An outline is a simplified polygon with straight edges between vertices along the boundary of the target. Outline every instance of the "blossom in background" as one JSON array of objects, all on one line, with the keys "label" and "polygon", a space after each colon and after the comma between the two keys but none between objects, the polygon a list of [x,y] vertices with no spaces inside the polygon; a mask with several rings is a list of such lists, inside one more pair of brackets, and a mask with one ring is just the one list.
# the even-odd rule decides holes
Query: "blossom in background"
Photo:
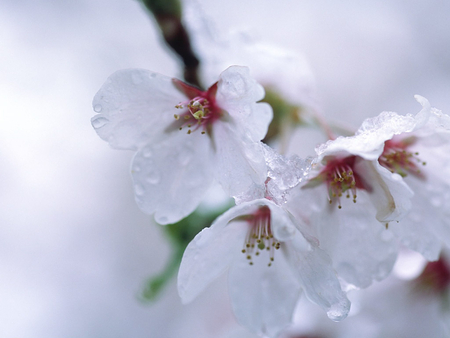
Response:
[{"label": "blossom in background", "polygon": [[184,302],[188,302],[195,298],[212,281],[228,269],[229,289],[233,309],[239,322],[253,332],[273,337],[282,329],[289,324],[298,298],[302,289],[311,301],[321,306],[332,320],[340,320],[345,318],[349,310],[350,304],[340,286],[327,254],[317,246],[315,242],[305,238],[301,231],[301,226],[283,206],[290,190],[307,178],[311,162],[297,157],[287,158],[278,154],[268,146],[263,146],[268,170],[264,196],[252,200],[253,194],[247,194],[247,200],[229,210],[217,219],[210,228],[203,229],[186,248],[180,268],[178,279],[179,294]]},{"label": "blossom in background", "polygon": [[305,239],[288,212],[268,199],[260,199],[249,202],[245,202],[229,210],[217,219],[212,226],[201,231],[188,246],[184,254],[178,277],[179,294],[184,302],[189,302],[202,292],[209,283],[228,269],[229,291],[233,309],[238,321],[252,331],[273,337],[289,323],[302,288],[309,299],[326,310],[329,317],[334,320],[344,319],[348,312],[350,305],[331,266],[330,257],[314,244]]},{"label": "blossom in background", "polygon": [[346,320],[338,323],[328,321],[323,314],[306,301],[301,301],[295,314],[293,327],[282,333],[279,338],[299,338],[303,337],[326,338],[397,338],[401,337],[414,338],[432,337],[437,338],[448,338],[450,334],[450,316],[448,304],[449,298],[450,271],[448,265],[448,261],[442,259],[436,262],[428,263],[421,275],[413,280],[401,280],[392,276],[368,289],[350,291],[349,296],[352,302],[352,310]]},{"label": "blossom in background", "polygon": [[392,118],[380,128],[375,119],[367,119],[353,137],[339,137],[316,148],[317,156],[311,178],[290,202],[297,217],[304,217],[309,227],[310,234],[319,240],[320,245],[332,258],[335,269],[345,281],[358,287],[367,287],[375,280],[381,280],[389,274],[394,264],[398,249],[398,244],[389,224],[394,226],[406,216],[411,208],[412,191],[400,174],[381,165],[378,160],[383,153],[385,141],[400,133],[413,130],[416,120],[411,116],[400,116],[394,113],[382,113]]},{"label": "blossom in background", "polygon": [[216,82],[205,92],[179,81],[147,70],[135,69],[118,71],[111,76],[96,95],[93,101],[93,107],[98,114],[92,118],[92,124],[99,136],[116,149],[128,149],[137,151],[131,166],[136,202],[144,212],[155,215],[155,220],[162,224],[174,223],[192,212],[197,206],[215,177],[229,195],[238,198],[241,193],[264,183],[266,170],[263,151],[259,142],[265,135],[273,114],[269,104],[255,103],[264,97],[264,89],[250,77],[248,67],[232,66],[225,70]]},{"label": "blossom in background", "polygon": [[412,200],[412,210],[403,221],[397,224],[393,223],[391,229],[405,246],[421,253],[427,260],[436,260],[439,256],[443,242],[448,248],[450,244],[450,117],[438,110],[431,107],[427,99],[417,95],[416,99],[422,106],[422,110],[414,116],[403,116],[392,113],[382,113],[378,117],[366,120],[361,128],[374,133],[387,128],[396,120],[408,121],[407,127],[397,129],[395,135],[386,135],[382,140],[384,144],[383,152],[379,158],[380,165],[387,169],[402,176],[404,180],[415,194]]}]

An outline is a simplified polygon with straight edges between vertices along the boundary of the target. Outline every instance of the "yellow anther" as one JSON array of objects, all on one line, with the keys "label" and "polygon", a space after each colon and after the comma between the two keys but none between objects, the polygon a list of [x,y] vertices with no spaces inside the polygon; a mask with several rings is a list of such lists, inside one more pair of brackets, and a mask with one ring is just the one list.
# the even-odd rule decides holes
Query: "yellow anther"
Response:
[{"label": "yellow anther", "polygon": [[174,118],[177,120],[179,120],[179,115],[175,114],[174,113]]}]

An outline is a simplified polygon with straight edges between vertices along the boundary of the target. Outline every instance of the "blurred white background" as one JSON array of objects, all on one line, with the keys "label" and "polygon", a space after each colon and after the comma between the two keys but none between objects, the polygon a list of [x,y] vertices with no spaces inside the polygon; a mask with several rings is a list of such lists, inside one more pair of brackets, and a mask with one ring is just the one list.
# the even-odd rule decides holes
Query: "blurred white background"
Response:
[{"label": "blurred white background", "polygon": [[[0,337],[28,338],[33,337],[139,337],[186,338],[211,337],[225,331],[232,319],[225,295],[214,290],[224,289],[224,282],[220,281],[198,300],[187,307],[181,306],[172,284],[157,304],[150,306],[140,303],[137,297],[145,279],[162,269],[170,249],[149,216],[142,214],[134,202],[129,174],[131,152],[113,150],[97,136],[90,124],[92,97],[110,74],[119,69],[140,67],[179,77],[180,71],[171,53],[162,47],[156,26],[137,1],[129,0],[66,1],[46,0],[3,0],[0,6]],[[388,1],[260,0],[237,0],[219,1],[198,0],[204,12],[224,32],[231,28],[243,28],[251,31],[258,39],[303,53],[308,58],[316,76],[318,93],[325,117],[355,128],[365,118],[389,109],[404,114],[420,111],[412,95],[419,94],[429,99],[432,105],[450,113],[450,33],[448,21],[450,2],[441,0],[419,1],[392,0]]]}]

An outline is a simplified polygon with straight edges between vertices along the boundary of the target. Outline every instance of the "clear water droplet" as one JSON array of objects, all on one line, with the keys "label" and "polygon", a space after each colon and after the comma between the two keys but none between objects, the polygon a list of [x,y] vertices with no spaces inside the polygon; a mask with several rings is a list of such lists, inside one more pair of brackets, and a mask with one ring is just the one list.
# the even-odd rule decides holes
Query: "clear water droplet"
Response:
[{"label": "clear water droplet", "polygon": [[153,169],[149,171],[149,172],[146,176],[146,181],[151,184],[156,184],[160,182],[161,177],[160,173],[157,169]]},{"label": "clear water droplet", "polygon": [[94,111],[98,113],[102,111],[102,106],[100,104],[96,104],[93,109],[94,109]]},{"label": "clear water droplet", "polygon": [[433,199],[432,197],[430,201],[432,205],[432,206],[436,207],[440,207],[442,204],[442,200],[438,197],[433,197]]},{"label": "clear water droplet", "polygon": [[102,128],[104,126],[108,123],[109,123],[109,120],[104,117],[98,117],[94,119],[93,119],[91,123],[92,123],[92,126],[96,129]]},{"label": "clear water droplet", "polygon": [[384,229],[381,233],[381,240],[385,242],[388,242],[392,240],[393,239],[393,235],[391,231],[387,230]]},{"label": "clear water droplet", "polygon": [[141,171],[141,167],[138,165],[134,165],[132,169],[133,172],[140,172]]},{"label": "clear water droplet", "polygon": [[331,320],[336,321],[340,321],[346,318],[349,310],[350,308],[350,303],[346,298],[345,300],[341,300],[340,303],[334,304],[333,304],[327,312],[327,315]]},{"label": "clear water droplet", "polygon": [[185,149],[184,149],[179,153],[178,158],[179,163],[183,166],[186,166],[191,160],[193,155],[193,151],[191,149],[187,148]]},{"label": "clear water droplet", "polygon": [[142,153],[143,157],[148,158],[152,156],[152,149],[149,147],[145,147],[144,149],[143,147]]},{"label": "clear water droplet", "polygon": [[159,217],[157,220],[158,223],[163,224],[167,224],[168,222],[168,218],[165,216],[161,216],[163,217]]},{"label": "clear water droplet", "polygon": [[132,82],[137,85],[138,84],[139,84],[143,82],[143,79],[140,73],[136,73],[136,72],[132,74]]},{"label": "clear water droplet", "polygon": [[141,196],[144,195],[145,191],[145,188],[140,184],[135,184],[134,189],[135,187],[135,193],[137,196]]}]

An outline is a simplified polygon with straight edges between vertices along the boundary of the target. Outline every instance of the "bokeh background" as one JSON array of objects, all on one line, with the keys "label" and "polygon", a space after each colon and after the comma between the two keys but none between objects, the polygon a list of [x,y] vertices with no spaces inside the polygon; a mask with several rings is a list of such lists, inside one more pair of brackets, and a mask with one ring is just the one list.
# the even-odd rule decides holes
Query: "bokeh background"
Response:
[{"label": "bokeh background", "polygon": [[[90,124],[92,98],[108,76],[118,69],[140,67],[180,78],[180,68],[173,54],[164,47],[154,21],[137,0],[87,0],[67,1],[45,0],[1,0],[0,5],[0,331],[0,337],[28,338],[33,337],[134,337],[189,338],[226,336],[229,331],[240,330],[234,322],[227,300],[224,280],[219,280],[191,305],[182,306],[176,294],[175,283],[171,283],[157,302],[151,305],[140,302],[139,295],[147,278],[161,270],[169,256],[170,249],[159,228],[134,203],[129,168],[132,152],[112,150],[98,138]],[[259,40],[301,53],[307,58],[316,77],[317,93],[323,116],[353,129],[365,118],[389,109],[404,114],[417,112],[420,107],[412,97],[418,93],[446,113],[450,112],[450,31],[448,20],[450,2],[441,0],[337,1],[311,0],[233,0],[223,1],[200,0],[183,2],[197,10],[189,11],[189,20],[206,17],[225,35],[231,30],[244,29]]]}]

